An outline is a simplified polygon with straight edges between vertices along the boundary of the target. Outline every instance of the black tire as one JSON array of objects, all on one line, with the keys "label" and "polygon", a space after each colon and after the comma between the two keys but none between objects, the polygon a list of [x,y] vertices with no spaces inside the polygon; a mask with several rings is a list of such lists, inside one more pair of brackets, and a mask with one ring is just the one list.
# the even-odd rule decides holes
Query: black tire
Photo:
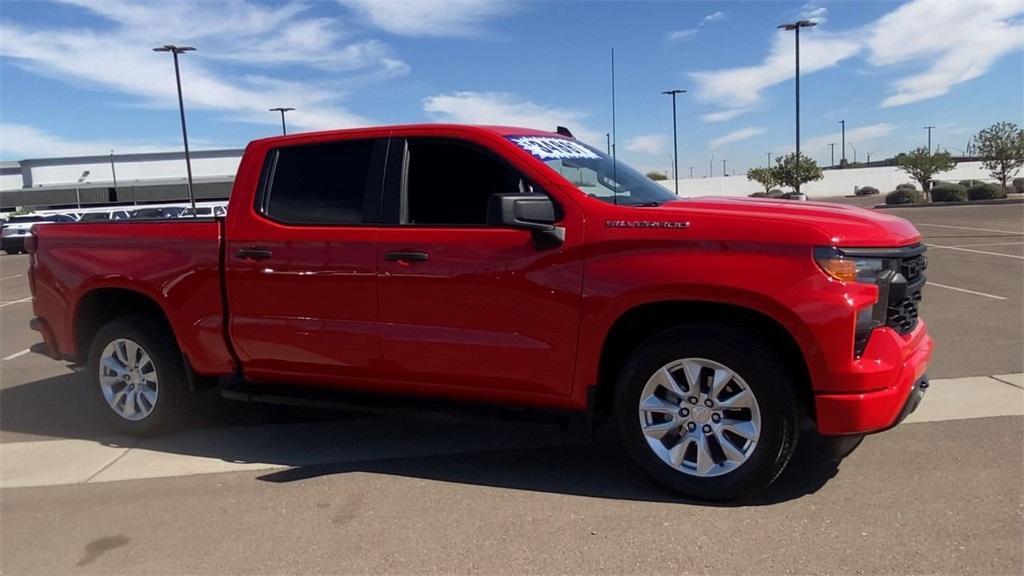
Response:
[{"label": "black tire", "polygon": [[[752,497],[766,488],[780,475],[792,456],[799,435],[796,397],[793,379],[770,344],[735,326],[712,323],[695,323],[676,327],[659,333],[639,346],[629,358],[620,373],[617,383],[615,406],[620,438],[629,454],[654,480],[673,491],[690,498],[708,501],[723,501]],[[700,358],[713,361],[728,367],[745,382],[756,398],[761,414],[760,437],[746,461],[734,470],[720,476],[702,477],[685,473],[659,458],[648,444],[643,433],[638,412],[640,397],[649,378],[663,366],[682,358]]]},{"label": "black tire", "polygon": [[[185,371],[184,361],[173,335],[161,319],[147,315],[136,315],[110,321],[99,329],[90,345],[87,373],[89,392],[104,416],[118,432],[136,436],[151,436],[169,431],[180,425],[184,418],[192,396]],[[158,384],[158,395],[152,410],[146,417],[135,421],[124,418],[113,409],[104,397],[99,378],[99,365],[103,350],[113,341],[120,338],[128,339],[139,345],[150,356],[157,374]]]},{"label": "black tire", "polygon": [[9,255],[15,255],[20,253],[21,251],[17,249],[4,249],[4,252]]}]

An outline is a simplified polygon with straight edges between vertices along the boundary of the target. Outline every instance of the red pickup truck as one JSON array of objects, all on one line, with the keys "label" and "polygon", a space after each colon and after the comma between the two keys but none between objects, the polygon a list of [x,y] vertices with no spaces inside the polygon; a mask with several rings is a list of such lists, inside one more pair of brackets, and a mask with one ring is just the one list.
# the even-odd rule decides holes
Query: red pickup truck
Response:
[{"label": "red pickup truck", "polygon": [[624,446],[644,470],[669,488],[696,498],[725,499],[751,495],[771,483],[787,464],[803,426],[811,421],[821,435],[853,438],[894,426],[920,402],[933,345],[918,314],[926,262],[920,234],[901,218],[835,204],[759,199],[682,199],[562,129],[552,132],[504,127],[417,125],[298,134],[254,141],[245,149],[225,218],[61,224],[38,227],[28,245],[35,320],[49,357],[87,364],[88,383],[102,411],[124,433],[152,434],[175,425],[194,391],[213,384],[251,399],[321,398],[325,393],[366,394],[549,409],[584,414],[592,426],[614,419]]}]

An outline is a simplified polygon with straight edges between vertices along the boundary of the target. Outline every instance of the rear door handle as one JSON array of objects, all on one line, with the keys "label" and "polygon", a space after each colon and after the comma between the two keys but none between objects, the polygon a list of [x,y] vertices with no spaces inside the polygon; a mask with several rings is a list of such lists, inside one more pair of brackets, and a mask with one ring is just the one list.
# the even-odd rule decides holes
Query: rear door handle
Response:
[{"label": "rear door handle", "polygon": [[421,252],[413,251],[411,252],[393,252],[387,253],[385,257],[387,261],[412,262],[420,262],[428,260],[429,256],[427,252]]},{"label": "rear door handle", "polygon": [[272,256],[272,251],[269,249],[261,247],[252,246],[250,247],[239,249],[236,254],[238,258],[249,261],[258,261],[267,259]]}]

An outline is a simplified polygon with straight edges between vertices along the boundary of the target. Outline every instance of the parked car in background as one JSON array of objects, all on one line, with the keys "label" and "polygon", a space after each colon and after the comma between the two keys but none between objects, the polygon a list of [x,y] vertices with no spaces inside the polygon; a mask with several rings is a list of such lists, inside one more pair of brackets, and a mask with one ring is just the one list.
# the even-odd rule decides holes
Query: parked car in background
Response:
[{"label": "parked car in background", "polygon": [[12,216],[2,223],[2,230],[0,230],[0,249],[9,254],[15,254],[25,251],[25,239],[31,235],[31,231],[34,226],[40,224],[47,224],[57,222],[75,222],[72,217],[64,215],[44,215],[28,214]]}]

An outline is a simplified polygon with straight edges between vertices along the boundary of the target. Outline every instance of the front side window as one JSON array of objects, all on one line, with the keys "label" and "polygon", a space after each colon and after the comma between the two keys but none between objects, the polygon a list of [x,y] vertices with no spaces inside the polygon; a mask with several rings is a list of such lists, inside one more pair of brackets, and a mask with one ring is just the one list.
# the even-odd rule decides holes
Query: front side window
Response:
[{"label": "front side window", "polygon": [[405,196],[406,200],[402,221],[407,224],[436,225],[487,226],[487,203],[494,194],[519,192],[529,189],[518,172],[491,154],[475,146],[454,140],[432,139],[409,139],[408,144]]},{"label": "front side window", "polygon": [[355,140],[282,148],[274,151],[269,166],[268,180],[263,201],[265,214],[274,220],[294,224],[317,224],[354,225],[363,223],[364,199],[368,191],[370,167],[374,149],[374,140]]},{"label": "front side window", "polygon": [[618,162],[602,152],[574,139],[551,136],[508,136],[509,140],[567,179],[582,192],[605,202],[629,206],[657,206],[665,202],[678,199],[674,194],[622,162]]}]

